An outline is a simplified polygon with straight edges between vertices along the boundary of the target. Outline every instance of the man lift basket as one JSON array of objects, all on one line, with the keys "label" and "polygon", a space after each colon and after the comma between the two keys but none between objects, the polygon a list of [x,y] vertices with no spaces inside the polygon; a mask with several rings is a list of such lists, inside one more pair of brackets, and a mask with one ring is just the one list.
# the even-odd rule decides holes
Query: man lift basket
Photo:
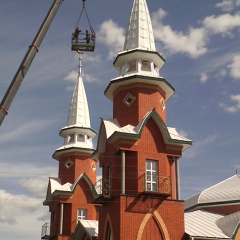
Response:
[{"label": "man lift basket", "polygon": [[[94,30],[91,25],[88,15],[86,10],[85,3],[86,0],[83,0],[83,6],[79,17],[77,23],[75,27],[75,30],[72,34],[72,45],[71,49],[72,51],[83,52],[81,51],[93,52],[95,48],[95,40],[96,38]],[[82,31],[78,26],[82,16],[83,12],[85,12],[88,22],[89,26],[89,30],[85,30],[87,31],[84,33]]]}]

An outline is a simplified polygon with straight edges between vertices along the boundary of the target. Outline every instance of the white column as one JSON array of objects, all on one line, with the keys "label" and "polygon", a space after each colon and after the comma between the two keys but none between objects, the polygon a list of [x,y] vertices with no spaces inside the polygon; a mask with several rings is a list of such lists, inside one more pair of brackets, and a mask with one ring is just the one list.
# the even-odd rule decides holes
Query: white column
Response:
[{"label": "white column", "polygon": [[178,158],[174,158],[175,162],[175,171],[176,187],[176,199],[179,200],[180,200],[180,181],[179,166],[179,160]]},{"label": "white column", "polygon": [[121,178],[122,176],[121,183],[121,194],[125,194],[125,151],[121,151],[121,174],[122,172],[121,176],[122,174]]},{"label": "white column", "polygon": [[59,235],[62,235],[63,225],[63,207],[64,207],[63,203],[60,203],[60,222]]}]

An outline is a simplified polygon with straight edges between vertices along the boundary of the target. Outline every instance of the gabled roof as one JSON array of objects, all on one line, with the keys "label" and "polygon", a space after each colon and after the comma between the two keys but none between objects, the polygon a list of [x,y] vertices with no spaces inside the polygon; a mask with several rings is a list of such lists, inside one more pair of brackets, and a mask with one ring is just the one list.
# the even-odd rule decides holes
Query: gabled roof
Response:
[{"label": "gabled roof", "polygon": [[61,180],[60,178],[49,178],[49,182],[48,187],[46,199],[43,204],[46,205],[48,205],[53,199],[53,197],[60,195],[73,195],[75,191],[77,185],[83,178],[87,182],[91,190],[95,192],[94,193],[96,196],[96,191],[93,185],[93,184],[87,175],[84,173],[79,176],[73,184],[72,182],[72,184],[68,182],[62,185]]},{"label": "gabled roof", "polygon": [[129,139],[133,139],[137,140],[141,138],[142,131],[147,122],[149,118],[153,118],[160,130],[162,134],[165,143],[171,145],[182,146],[183,150],[189,147],[192,143],[192,141],[178,134],[175,128],[168,128],[163,121],[154,108],[152,111],[147,113],[139,123],[137,126],[127,125],[121,128],[117,120],[118,119],[102,119],[102,123],[101,123],[97,150],[93,153],[92,158],[97,159],[100,154],[105,152],[106,141],[111,142],[116,140],[120,138]]},{"label": "gabled roof", "polygon": [[236,174],[236,175],[233,176],[209,188],[185,200],[185,209],[187,210],[204,207],[215,204],[215,205],[226,204],[240,204],[240,176]]}]

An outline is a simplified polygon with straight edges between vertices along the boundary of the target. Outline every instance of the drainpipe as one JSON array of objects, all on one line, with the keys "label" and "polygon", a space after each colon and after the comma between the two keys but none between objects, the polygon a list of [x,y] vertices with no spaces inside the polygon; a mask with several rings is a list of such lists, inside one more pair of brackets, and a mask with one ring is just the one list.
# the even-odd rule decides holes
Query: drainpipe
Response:
[{"label": "drainpipe", "polygon": [[174,157],[175,167],[175,171],[176,187],[176,199],[179,200],[180,200],[180,181],[179,166],[179,159]]},{"label": "drainpipe", "polygon": [[62,235],[63,225],[63,203],[60,203],[60,224],[59,235]]},{"label": "drainpipe", "polygon": [[122,166],[121,171],[121,176],[122,174],[121,178],[122,176],[121,183],[121,194],[125,194],[125,151],[121,151],[121,168]]}]

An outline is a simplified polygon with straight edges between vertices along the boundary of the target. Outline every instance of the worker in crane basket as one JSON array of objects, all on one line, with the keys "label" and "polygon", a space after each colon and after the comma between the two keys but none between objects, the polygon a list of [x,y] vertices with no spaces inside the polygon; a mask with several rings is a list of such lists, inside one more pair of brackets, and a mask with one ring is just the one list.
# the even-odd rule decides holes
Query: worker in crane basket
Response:
[{"label": "worker in crane basket", "polygon": [[77,26],[76,28],[73,35],[73,39],[71,39],[76,41],[74,42],[78,42],[79,35],[81,31]]},{"label": "worker in crane basket", "polygon": [[86,40],[87,45],[90,41],[90,32],[89,34],[88,30],[86,30],[86,37],[83,39]]}]

